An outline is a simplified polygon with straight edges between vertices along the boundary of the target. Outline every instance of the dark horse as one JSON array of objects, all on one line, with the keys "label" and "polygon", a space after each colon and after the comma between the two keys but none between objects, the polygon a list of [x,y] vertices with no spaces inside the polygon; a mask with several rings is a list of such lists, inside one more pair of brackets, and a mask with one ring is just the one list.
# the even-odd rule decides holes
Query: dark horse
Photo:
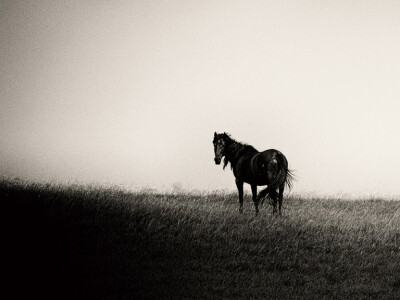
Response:
[{"label": "dark horse", "polygon": [[[242,213],[243,209],[243,183],[251,184],[252,196],[257,215],[259,210],[258,207],[260,200],[267,196],[272,199],[273,209],[273,215],[277,212],[277,203],[279,200],[279,214],[281,215],[282,200],[285,186],[291,187],[293,176],[291,172],[288,168],[288,163],[286,158],[279,150],[271,149],[261,152],[257,151],[253,146],[237,142],[226,133],[218,134],[215,131],[213,140],[215,156],[214,160],[218,166],[221,162],[222,157],[224,157],[224,170],[229,161],[235,177],[239,195],[240,212]],[[262,186],[267,184],[267,188],[263,190],[257,195],[257,186]]]}]

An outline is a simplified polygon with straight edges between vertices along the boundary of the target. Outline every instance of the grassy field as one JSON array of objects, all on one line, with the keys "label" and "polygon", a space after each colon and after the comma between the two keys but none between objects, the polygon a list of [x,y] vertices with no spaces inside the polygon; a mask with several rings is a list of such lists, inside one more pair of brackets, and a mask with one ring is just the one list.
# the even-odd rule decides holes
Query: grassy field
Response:
[{"label": "grassy field", "polygon": [[260,216],[255,217],[253,205],[249,197],[245,198],[244,214],[238,214],[237,194],[207,193],[199,195],[189,194],[170,194],[136,193],[117,188],[82,186],[43,185],[18,181],[2,180],[0,184],[0,195],[6,220],[5,255],[7,278],[6,285],[14,297],[6,299],[33,298],[36,294],[42,299],[147,299],[170,298],[215,298],[236,299],[247,298],[282,299],[400,299],[400,201],[371,200],[349,201],[333,199],[290,197],[284,201],[283,217],[273,216],[270,205],[261,206]]}]

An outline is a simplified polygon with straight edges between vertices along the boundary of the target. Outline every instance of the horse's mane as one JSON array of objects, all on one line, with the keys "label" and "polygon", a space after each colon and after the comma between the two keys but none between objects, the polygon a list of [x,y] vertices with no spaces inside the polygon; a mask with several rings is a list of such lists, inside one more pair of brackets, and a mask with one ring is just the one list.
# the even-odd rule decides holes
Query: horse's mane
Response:
[{"label": "horse's mane", "polygon": [[[227,135],[226,142],[227,145],[230,150],[231,154],[234,154],[229,159],[234,162],[236,162],[242,156],[246,153],[251,152],[258,152],[254,147],[248,144],[239,142],[232,138],[229,134],[225,133],[226,137]],[[226,156],[224,158],[224,162],[223,168],[224,170],[228,163],[229,162],[227,157]],[[231,168],[233,168],[232,163],[231,161]]]}]

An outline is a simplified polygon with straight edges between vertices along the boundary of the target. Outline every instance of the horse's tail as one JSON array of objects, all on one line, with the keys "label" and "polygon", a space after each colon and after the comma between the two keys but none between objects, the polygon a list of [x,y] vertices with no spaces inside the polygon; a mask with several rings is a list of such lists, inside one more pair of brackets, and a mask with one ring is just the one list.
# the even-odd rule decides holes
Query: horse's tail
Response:
[{"label": "horse's tail", "polygon": [[274,158],[270,161],[266,167],[267,169],[271,165],[276,165],[273,167],[277,168],[277,173],[273,181],[269,184],[267,188],[261,191],[258,196],[258,200],[262,199],[261,205],[264,201],[266,196],[270,199],[276,198],[277,194],[276,190],[281,186],[285,186],[291,189],[294,178],[293,172],[288,168],[288,163],[286,158],[281,152],[277,152]]},{"label": "horse's tail", "polygon": [[278,162],[278,166],[280,166],[280,171],[282,171],[283,175],[283,182],[286,187],[290,190],[292,187],[293,182],[294,180],[294,176],[293,171],[288,168],[288,163],[286,158],[281,152],[277,153],[276,158]]}]

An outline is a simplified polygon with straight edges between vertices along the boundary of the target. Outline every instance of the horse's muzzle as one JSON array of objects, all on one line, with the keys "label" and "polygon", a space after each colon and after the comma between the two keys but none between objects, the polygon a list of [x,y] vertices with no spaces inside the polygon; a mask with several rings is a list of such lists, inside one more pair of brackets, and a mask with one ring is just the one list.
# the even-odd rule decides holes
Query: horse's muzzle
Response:
[{"label": "horse's muzzle", "polygon": [[215,164],[219,165],[221,163],[221,159],[218,158],[214,158]]}]

